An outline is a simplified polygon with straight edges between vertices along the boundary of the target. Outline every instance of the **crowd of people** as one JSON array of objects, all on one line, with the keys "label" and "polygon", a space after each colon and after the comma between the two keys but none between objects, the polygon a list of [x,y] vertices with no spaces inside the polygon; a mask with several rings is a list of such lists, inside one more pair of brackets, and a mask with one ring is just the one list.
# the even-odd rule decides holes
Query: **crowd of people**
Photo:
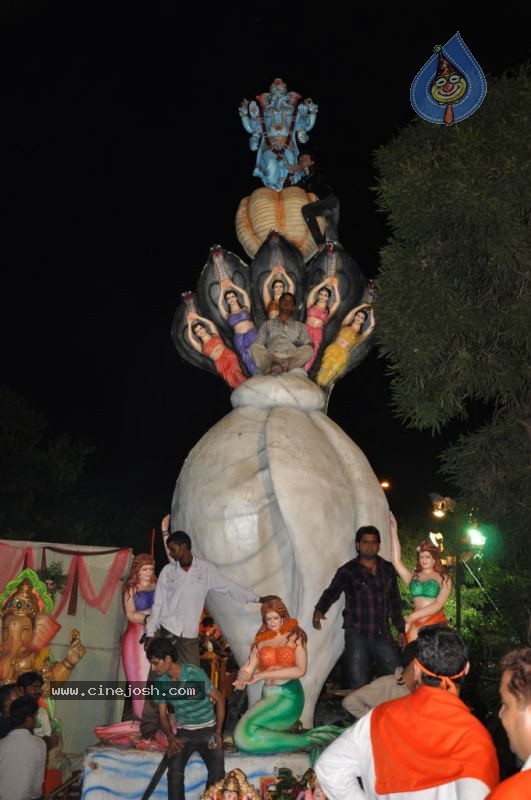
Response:
[{"label": "crowd of people", "polygon": [[[451,798],[482,800],[492,791],[495,798],[511,797],[499,782],[498,755],[490,734],[459,696],[469,665],[466,643],[445,617],[444,607],[452,591],[452,580],[436,546],[426,540],[417,547],[417,561],[410,569],[403,563],[396,521],[390,514],[392,552],[391,563],[379,555],[381,539],[378,529],[371,525],[360,528],[355,535],[356,557],[341,566],[316,602],[312,626],[320,631],[330,607],[343,596],[345,690],[342,704],[345,716],[341,724],[303,730],[297,724],[305,701],[300,680],[308,670],[306,634],[278,596],[263,597],[226,579],[214,566],[194,555],[190,537],[182,531],[169,534],[169,516],[163,520],[163,532],[169,561],[156,580],[152,571],[144,576],[144,590],[153,592],[144,621],[146,656],[155,682],[199,680],[205,685],[205,700],[201,707],[179,699],[173,705],[160,702],[143,714],[141,724],[145,736],[162,729],[168,740],[168,797],[184,799],[184,769],[193,750],[199,753],[208,768],[207,786],[221,782],[225,774],[223,735],[227,700],[200,666],[200,645],[206,634],[209,641],[222,636],[213,619],[200,620],[208,590],[226,592],[238,601],[260,603],[262,622],[251,645],[248,659],[233,679],[234,692],[240,694],[251,684],[263,682],[262,697],[240,715],[232,735],[237,752],[257,754],[306,750],[313,753],[320,794],[330,800],[395,796],[405,800],[445,800]],[[503,663],[501,720],[524,769],[520,782],[525,780],[530,755],[521,732],[530,712],[531,649],[527,649]],[[405,616],[398,586],[399,578],[410,590],[413,610]],[[132,613],[139,613],[131,595],[127,604]],[[507,669],[518,670],[518,677],[512,684]],[[197,570],[202,580],[189,580]],[[425,754],[419,764],[418,749]]]},{"label": "crowd of people", "polygon": [[44,679],[38,671],[28,671],[19,675],[16,682],[6,683],[0,686],[0,799],[5,800],[39,800],[43,796],[49,752],[60,744],[60,736],[54,729],[43,696]]},{"label": "crowd of people", "polygon": [[[145,737],[165,734],[169,800],[185,800],[184,770],[193,751],[198,753],[207,766],[207,786],[221,786],[226,777],[223,739],[227,700],[200,665],[200,649],[206,640],[222,648],[222,634],[212,618],[203,616],[207,592],[224,592],[240,603],[260,603],[261,621],[247,659],[234,678],[234,692],[243,692],[251,684],[263,682],[262,697],[242,714],[235,725],[233,740],[238,753],[261,754],[307,750],[312,754],[318,797],[333,800],[392,797],[398,800],[514,800],[531,796],[531,647],[512,651],[502,658],[499,717],[515,757],[514,769],[500,782],[498,753],[489,732],[459,695],[470,666],[466,642],[443,615],[452,586],[450,576],[432,542],[421,542],[413,569],[403,565],[396,521],[391,514],[392,563],[379,556],[380,532],[373,526],[364,526],[355,533],[356,557],[340,567],[316,603],[312,626],[320,631],[330,607],[344,594],[345,672],[347,686],[342,703],[345,715],[342,726],[330,725],[304,730],[297,724],[305,701],[300,679],[308,672],[307,635],[277,595],[262,596],[227,579],[214,565],[194,555],[190,536],[181,530],[170,534],[170,516],[163,519],[162,530],[169,561],[156,577],[154,559],[145,553],[135,557],[123,588],[123,605],[128,620],[122,650],[128,681],[149,680],[163,690],[175,682],[181,686],[188,682],[205,687],[199,698],[180,694],[169,699],[161,692],[133,708]],[[42,699],[43,679],[38,671],[27,672],[0,687],[0,799],[36,800],[42,796],[47,754],[58,742]],[[398,577],[410,588],[413,610],[404,616],[398,586]]]}]

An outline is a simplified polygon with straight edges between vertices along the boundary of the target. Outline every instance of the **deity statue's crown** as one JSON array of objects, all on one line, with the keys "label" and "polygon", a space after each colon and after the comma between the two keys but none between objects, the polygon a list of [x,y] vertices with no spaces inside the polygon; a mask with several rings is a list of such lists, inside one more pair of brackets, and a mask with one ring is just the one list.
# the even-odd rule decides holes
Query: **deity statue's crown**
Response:
[{"label": "deity statue's crown", "polygon": [[270,87],[270,91],[271,91],[275,88],[281,88],[285,90],[283,91],[287,91],[287,86],[285,82],[280,78],[276,78],[272,83]]},{"label": "deity statue's crown", "polygon": [[31,581],[27,578],[22,580],[15,590],[5,601],[0,612],[1,616],[6,616],[10,615],[31,617],[33,619],[36,617],[40,610],[38,601],[33,592],[33,587]]},{"label": "deity statue's crown", "polygon": [[235,773],[230,771],[226,778],[223,782],[222,787],[222,791],[233,791],[240,792],[240,787],[238,779]]}]

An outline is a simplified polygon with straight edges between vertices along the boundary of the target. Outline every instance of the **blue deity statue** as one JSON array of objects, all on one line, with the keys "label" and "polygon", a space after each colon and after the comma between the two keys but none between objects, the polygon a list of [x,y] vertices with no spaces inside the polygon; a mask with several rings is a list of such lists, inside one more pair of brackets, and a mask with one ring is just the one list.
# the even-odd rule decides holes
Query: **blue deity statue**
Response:
[{"label": "blue deity statue", "polygon": [[282,190],[284,183],[299,155],[298,143],[305,144],[308,140],[308,133],[315,124],[318,107],[309,97],[303,101],[301,95],[293,91],[287,92],[287,86],[280,78],[276,78],[270,86],[270,90],[257,96],[255,101],[244,100],[240,106],[239,112],[244,128],[250,135],[250,149],[257,152],[256,163],[253,175],[260,178],[265,186],[278,191]]}]

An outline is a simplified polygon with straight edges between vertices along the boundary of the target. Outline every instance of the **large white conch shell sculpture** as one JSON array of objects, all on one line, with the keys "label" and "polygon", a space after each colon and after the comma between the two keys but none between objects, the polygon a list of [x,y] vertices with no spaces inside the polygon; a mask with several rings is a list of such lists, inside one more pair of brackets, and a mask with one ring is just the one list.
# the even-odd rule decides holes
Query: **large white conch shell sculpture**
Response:
[{"label": "large white conch shell sculpture", "polygon": [[[324,682],[342,653],[344,642],[342,623],[343,598],[331,607],[320,631],[314,630],[311,623],[314,606],[339,566],[355,556],[354,535],[359,525],[375,524],[382,533],[381,555],[390,558],[388,503],[381,487],[363,452],[323,411],[326,396],[300,369],[277,377],[254,376],[238,387],[231,395],[233,410],[203,436],[187,457],[177,481],[172,504],[172,530],[183,529],[192,533],[194,552],[214,563],[226,576],[262,594],[278,594],[308,634],[308,671],[303,680],[306,701],[302,723],[311,728],[315,705]],[[242,605],[215,592],[206,601],[240,664],[245,662],[261,618],[255,604]],[[256,701],[261,685],[250,687],[250,702]]]}]

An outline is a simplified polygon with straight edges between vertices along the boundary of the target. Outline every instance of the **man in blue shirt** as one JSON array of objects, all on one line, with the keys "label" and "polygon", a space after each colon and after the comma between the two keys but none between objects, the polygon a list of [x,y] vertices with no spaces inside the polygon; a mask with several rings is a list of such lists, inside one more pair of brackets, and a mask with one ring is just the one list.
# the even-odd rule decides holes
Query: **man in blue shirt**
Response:
[{"label": "man in blue shirt", "polygon": [[[167,638],[157,638],[150,643],[146,652],[154,676],[152,701],[157,706],[160,728],[168,738],[168,800],[185,800],[184,770],[193,751],[197,751],[207,766],[208,774],[206,786],[210,786],[223,778],[225,773],[222,732],[225,715],[225,699],[221,692],[216,688],[202,669],[192,664],[178,661],[177,649]],[[174,733],[169,714],[169,703],[173,708],[178,729]]]}]

